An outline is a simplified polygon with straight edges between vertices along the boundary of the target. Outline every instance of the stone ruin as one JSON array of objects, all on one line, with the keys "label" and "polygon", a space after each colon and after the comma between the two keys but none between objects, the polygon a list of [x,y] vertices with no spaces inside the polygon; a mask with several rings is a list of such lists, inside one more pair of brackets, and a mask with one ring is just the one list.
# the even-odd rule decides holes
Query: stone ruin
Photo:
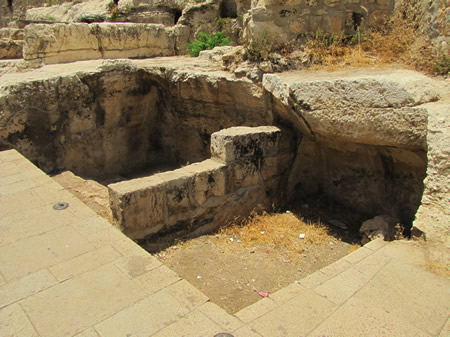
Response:
[{"label": "stone ruin", "polygon": [[[338,73],[267,74],[223,71],[228,49],[204,53],[198,60],[183,57],[140,60],[147,57],[183,55],[185,44],[201,31],[211,32],[217,29],[217,18],[227,19],[240,32],[234,38],[242,42],[269,31],[286,41],[319,28],[327,32],[362,30],[379,22],[394,9],[394,2],[383,0],[327,1],[206,1],[202,3],[132,1],[106,2],[65,2],[52,6],[40,7],[41,1],[14,0],[12,6],[2,1],[0,8],[2,20],[0,58],[24,58],[25,67],[51,65],[29,75],[3,74],[0,83],[0,150],[14,147],[48,173],[68,169],[79,175],[105,181],[112,176],[119,176],[122,181],[108,185],[115,222],[132,238],[142,238],[160,231],[188,230],[198,234],[214,229],[237,215],[244,215],[259,205],[268,210],[275,204],[301,203],[313,196],[321,195],[368,218],[383,214],[395,217],[408,226],[413,225],[426,233],[429,240],[446,247],[448,239],[448,175],[445,163],[448,158],[448,130],[445,116],[448,105],[436,101],[448,95],[448,87],[415,72],[398,70],[378,73],[367,70]],[[81,64],[57,65],[80,60],[91,60]],[[236,155],[236,148],[249,150],[252,159],[243,151]],[[97,60],[127,58],[135,60]]]},{"label": "stone ruin", "polygon": [[211,134],[211,159],[186,166],[176,170],[112,184],[108,186],[114,220],[129,237],[139,239],[163,231],[169,231],[172,227],[184,230],[190,229],[188,235],[193,236],[210,232],[227,224],[230,220],[240,216],[247,216],[257,205],[262,209],[270,209],[271,205],[280,201],[281,181],[292,155],[287,148],[282,149],[281,132],[277,127],[234,127]]},{"label": "stone ruin", "polygon": [[182,55],[186,53],[186,43],[198,36],[201,31],[211,33],[220,28],[228,28],[235,42],[243,43],[265,33],[276,34],[278,40],[287,42],[303,34],[315,32],[319,29],[325,32],[339,32],[343,30],[349,33],[381,25],[394,9],[394,0],[361,0],[355,1],[319,0],[283,1],[271,1],[209,0],[199,3],[170,0],[154,3],[147,1],[130,2],[126,0],[105,2],[97,0],[82,2],[61,2],[50,7],[43,1],[11,0],[11,5],[3,1],[0,7],[0,30],[1,47],[4,51],[0,55],[0,59],[22,58],[34,65],[70,62],[78,60],[106,58],[144,58],[148,57]]}]

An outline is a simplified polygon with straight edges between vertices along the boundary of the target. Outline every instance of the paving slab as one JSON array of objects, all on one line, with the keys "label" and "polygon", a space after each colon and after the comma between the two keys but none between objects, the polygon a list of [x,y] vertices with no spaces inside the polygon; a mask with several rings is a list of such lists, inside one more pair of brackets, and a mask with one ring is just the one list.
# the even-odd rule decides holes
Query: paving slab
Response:
[{"label": "paving slab", "polygon": [[106,265],[68,280],[23,300],[21,303],[25,311],[40,335],[49,337],[54,336],[71,336],[103,320],[117,312],[124,309],[145,297],[145,293],[125,275],[113,265]]},{"label": "paving slab", "polygon": [[66,212],[58,211],[53,210],[53,204],[45,204],[35,208],[26,208],[26,213],[23,206],[22,210],[13,214],[11,213],[0,218],[0,231],[2,235],[0,237],[0,247],[10,243],[44,233],[60,227],[66,225],[76,222],[77,218]]},{"label": "paving slab", "polygon": [[315,292],[326,298],[336,304],[342,304],[365,285],[367,280],[364,275],[353,268],[351,268],[343,272],[331,279],[325,282],[319,286],[314,289]]},{"label": "paving slab", "polygon": [[202,305],[197,309],[221,327],[225,331],[234,331],[243,326],[244,323],[235,317],[228,314],[225,310],[221,308],[217,305],[211,302],[207,302]]},{"label": "paving slab", "polygon": [[187,308],[181,305],[174,297],[158,292],[117,313],[95,326],[96,331],[103,337],[118,337],[126,336],[133,337],[150,336],[169,325],[175,322],[191,311]]},{"label": "paving slab", "polygon": [[116,250],[110,246],[106,246],[99,249],[93,250],[69,260],[60,263],[48,268],[51,272],[57,279],[60,282],[64,281],[75,276],[94,269],[110,262],[114,261],[118,259],[123,256]]},{"label": "paving slab", "polygon": [[48,269],[41,270],[10,282],[0,287],[0,308],[16,302],[29,296],[39,292],[48,288],[58,283],[56,279]]},{"label": "paving slab", "polygon": [[263,336],[280,337],[293,337],[304,336],[333,313],[337,306],[323,297],[315,293],[311,289],[307,289],[292,300],[262,316],[249,324],[255,330]]},{"label": "paving slab", "polygon": [[[131,336],[171,336],[211,337],[220,332],[231,332],[235,337],[318,336],[449,336],[450,292],[450,281],[430,271],[423,244],[410,241],[386,242],[378,239],[333,264],[276,292],[233,315],[211,302],[204,294],[148,253],[15,151],[2,151],[0,158],[0,336],[44,336],[98,337]],[[54,211],[53,204],[60,201],[68,201],[69,207],[63,211]]]},{"label": "paving slab", "polygon": [[355,298],[352,298],[336,311],[330,318],[326,320],[316,329],[307,335],[309,337],[316,337],[320,336],[335,337],[347,336],[358,337],[376,336],[393,337],[405,336],[412,337],[428,337],[428,334],[414,326],[409,322],[401,319],[387,312],[372,306],[368,303]]},{"label": "paving slab", "polygon": [[208,301],[208,297],[201,292],[184,279],[170,285],[162,290],[163,294],[167,294],[177,299],[178,303],[182,306],[187,308],[191,311],[195,309]]},{"label": "paving slab", "polygon": [[439,335],[442,326],[446,323],[450,310],[450,289],[448,279],[431,273],[421,268],[397,261],[393,261],[380,271],[365,287],[355,294],[355,298],[373,305],[402,319],[432,335]]},{"label": "paving slab", "polygon": [[92,244],[73,228],[68,225],[34,236],[0,247],[0,270],[6,280],[10,280],[18,278],[39,270],[56,264],[60,262],[65,261],[94,249],[95,248]]},{"label": "paving slab", "polygon": [[209,336],[213,336],[219,333],[225,332],[222,327],[221,327],[215,323],[202,313],[198,311],[194,311],[186,316],[155,334],[151,337],[190,337]]},{"label": "paving slab", "polygon": [[176,282],[180,281],[181,278],[173,271],[167,267],[162,265],[136,278],[136,280],[141,287],[149,294],[152,294]]},{"label": "paving slab", "polygon": [[100,337],[98,333],[93,328],[89,328],[84,331],[73,336],[74,337]]},{"label": "paving slab", "polygon": [[31,323],[22,309],[19,304],[14,304],[0,310],[0,337],[9,337],[14,336],[39,337],[38,333],[34,329]]}]

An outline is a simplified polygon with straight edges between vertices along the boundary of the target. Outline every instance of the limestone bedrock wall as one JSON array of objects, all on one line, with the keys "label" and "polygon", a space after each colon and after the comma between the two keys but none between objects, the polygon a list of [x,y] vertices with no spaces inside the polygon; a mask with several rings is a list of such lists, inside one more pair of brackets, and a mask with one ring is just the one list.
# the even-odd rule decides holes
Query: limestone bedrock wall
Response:
[{"label": "limestone bedrock wall", "polygon": [[214,133],[211,137],[211,159],[172,171],[108,185],[110,202],[114,220],[124,233],[134,239],[140,239],[159,232],[175,231],[188,232],[191,237],[214,230],[240,216],[246,216],[255,208],[270,209],[272,203],[279,201],[279,194],[282,189],[282,177],[288,168],[292,155],[283,144],[280,129],[271,126],[261,127],[234,127]]},{"label": "limestone bedrock wall", "polygon": [[268,114],[262,90],[248,78],[235,78],[232,74],[210,68],[208,60],[188,57],[156,58],[144,60],[100,60],[82,61],[69,65],[49,65],[33,72],[2,75],[0,82],[0,150],[15,148],[47,173],[62,170],[70,170],[80,176],[98,179],[105,175],[127,175],[137,171],[159,169],[163,167],[178,167],[189,162],[198,162],[210,157],[210,136],[214,132],[237,125],[252,126],[272,124],[272,116]]},{"label": "limestone bedrock wall", "polygon": [[358,28],[364,30],[370,26],[374,27],[383,24],[384,19],[388,18],[393,11],[395,0],[254,0],[250,13],[246,16],[245,20],[246,34],[248,38],[259,36],[266,31],[277,36],[277,41],[288,41],[297,38],[299,35],[307,33],[314,33],[318,30],[330,33],[337,33],[343,31],[348,33],[355,32]]},{"label": "limestone bedrock wall", "polygon": [[18,59],[22,58],[23,42],[23,30],[15,28],[0,28],[0,59]]},{"label": "limestone bedrock wall", "polygon": [[[450,153],[450,138],[449,103],[450,99],[447,99],[447,103],[439,102],[427,104],[427,108],[429,112],[427,141],[428,145],[428,157],[427,176],[424,182],[425,187],[420,207],[417,213],[414,227],[425,233],[428,244],[431,260],[436,261],[447,267],[450,254],[450,167],[449,163]],[[446,92],[450,92],[448,86]]]},{"label": "limestone bedrock wall", "polygon": [[68,24],[61,23],[57,24],[30,24],[25,29],[24,38],[25,42],[23,53],[25,61],[47,64],[63,63],[81,60],[112,58],[145,58],[159,56],[171,56],[177,54],[177,46],[183,46],[188,41],[181,41],[183,26],[167,28],[163,25],[155,24],[114,23],[97,23],[93,24],[79,23]]},{"label": "limestone bedrock wall", "polygon": [[364,70],[328,72],[293,72],[277,74],[264,74],[263,86],[272,96],[273,108],[281,125],[292,125],[303,134],[291,172],[287,189],[288,197],[292,200],[307,202],[311,196],[325,196],[330,200],[369,218],[382,214],[398,217],[404,225],[411,225],[421,201],[427,166],[427,120],[430,113],[426,103],[438,100],[440,96],[432,79],[416,72],[404,70]]}]

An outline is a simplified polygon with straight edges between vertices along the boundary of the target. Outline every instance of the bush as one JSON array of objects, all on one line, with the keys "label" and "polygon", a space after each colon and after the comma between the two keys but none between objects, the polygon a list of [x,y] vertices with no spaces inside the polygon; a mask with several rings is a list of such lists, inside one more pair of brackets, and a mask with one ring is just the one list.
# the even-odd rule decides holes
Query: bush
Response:
[{"label": "bush", "polygon": [[442,54],[440,57],[436,58],[435,65],[435,70],[438,75],[448,75],[450,71],[450,57],[445,56],[447,55]]},{"label": "bush", "polygon": [[271,52],[275,51],[279,46],[277,45],[275,36],[265,30],[261,35],[252,39],[246,46],[246,54],[248,59],[252,61],[258,62],[263,61],[268,59]]},{"label": "bush", "polygon": [[200,32],[199,35],[199,39],[191,42],[187,44],[188,48],[187,51],[191,56],[195,57],[199,56],[200,51],[205,50],[210,50],[217,46],[221,46],[232,45],[232,43],[226,36],[225,38],[226,31],[221,31],[223,32],[218,32],[212,35],[206,33]]}]

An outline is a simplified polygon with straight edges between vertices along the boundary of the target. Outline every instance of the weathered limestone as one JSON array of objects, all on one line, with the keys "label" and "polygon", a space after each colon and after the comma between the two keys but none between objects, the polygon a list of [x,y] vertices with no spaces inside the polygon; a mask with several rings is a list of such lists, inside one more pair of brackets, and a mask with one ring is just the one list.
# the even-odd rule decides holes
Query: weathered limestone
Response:
[{"label": "weathered limestone", "polygon": [[427,176],[424,182],[425,187],[420,206],[414,222],[414,227],[425,233],[429,248],[431,260],[447,266],[450,253],[450,207],[449,203],[450,195],[450,168],[449,164],[450,152],[450,127],[448,97],[447,95],[447,102],[441,103],[440,102],[428,104],[427,109],[429,112],[427,141],[428,145],[427,160],[428,158],[427,172]]},{"label": "weathered limestone", "polygon": [[173,30],[167,29],[162,25],[152,24],[138,24],[124,23],[118,24],[104,23],[94,24],[74,23],[72,24],[54,24],[50,25],[38,24],[28,25],[25,29],[24,59],[28,61],[49,64],[70,62],[80,60],[111,58],[138,58],[176,55],[175,38]]},{"label": "weathered limestone", "polygon": [[288,193],[294,199],[324,193],[336,202],[363,213],[368,218],[381,214],[386,214],[397,217],[405,224],[411,224],[417,209],[420,204],[426,167],[427,133],[427,117],[429,113],[423,103],[438,100],[438,94],[431,79],[415,72],[405,71],[372,72],[366,69],[358,71],[329,73],[291,72],[276,75],[264,75],[263,86],[274,98],[274,114],[301,132],[304,137],[299,145],[296,160],[292,168]]},{"label": "weathered limestone", "polygon": [[58,4],[54,4],[53,6],[36,6],[27,10],[26,12],[25,19],[32,22],[34,21],[38,22],[42,21],[49,22],[83,22],[87,23],[96,22],[105,22],[110,15],[111,9],[114,4],[112,0],[105,1],[99,0],[88,0],[90,1],[70,2],[62,2]]},{"label": "weathered limestone", "polygon": [[275,127],[256,127],[258,128],[238,127],[223,130],[212,135],[211,140],[212,159],[187,166],[177,170],[108,185],[110,200],[115,222],[128,236],[137,239],[163,231],[174,230],[189,231],[190,236],[216,229],[240,216],[244,216],[258,206],[268,210],[277,199],[282,176],[289,164],[289,153],[283,153],[280,130]]},{"label": "weathered limestone", "polygon": [[427,118],[426,110],[417,106],[438,99],[438,95],[431,79],[419,73],[405,70],[380,73],[364,69],[363,71],[329,73],[323,72],[314,74],[306,72],[289,72],[278,75],[272,74],[264,74],[263,87],[270,92],[286,106],[293,105],[297,116],[295,120],[297,126],[304,130],[304,134],[320,138],[325,138],[355,143],[409,148],[415,150],[426,150]]},{"label": "weathered limestone", "polygon": [[362,225],[360,229],[360,233],[363,237],[362,242],[364,244],[375,239],[380,238],[386,241],[393,241],[395,234],[395,228],[399,221],[397,218],[392,217],[388,215],[380,215],[382,216],[377,216],[372,219],[366,220]]},{"label": "weathered limestone", "polygon": [[[411,225],[422,198],[427,167],[427,150],[436,149],[428,160],[430,173],[425,183],[430,185],[424,204],[436,193],[431,192],[448,184],[438,179],[449,179],[443,163],[447,146],[439,141],[440,119],[427,123],[428,117],[445,114],[448,103],[423,104],[448,96],[448,89],[439,94],[435,85],[438,81],[411,71],[399,70],[353,70],[349,72],[291,72],[278,75],[265,75],[263,83],[264,90],[247,78],[218,70],[213,51],[201,58],[159,58],[144,60],[87,61],[64,65],[47,66],[35,71],[2,75],[0,83],[0,149],[16,148],[47,172],[65,169],[85,177],[101,179],[110,176],[134,177],[139,174],[171,169],[194,162],[200,162],[210,157],[210,135],[221,129],[238,125],[283,125],[283,134],[291,130],[287,147],[295,161],[265,161],[275,169],[282,164],[289,172],[289,178],[280,185],[291,202],[305,203],[309,197],[320,196],[353,210],[366,219],[383,214],[397,217],[404,226]],[[447,229],[444,221],[428,221],[425,225],[416,221],[417,227],[428,233],[427,239],[443,243]],[[236,168],[236,189],[241,184],[255,184],[258,177],[250,173],[241,174],[245,168]],[[348,223],[349,228],[357,230],[361,224]],[[439,114],[433,109],[434,105],[443,111]],[[430,210],[429,216],[439,213]],[[275,178],[270,184],[279,184]]]},{"label": "weathered limestone", "polygon": [[0,59],[17,59],[22,58],[23,38],[23,30],[19,29],[11,28],[0,28]]},{"label": "weathered limestone", "polygon": [[389,17],[394,8],[394,0],[379,1],[367,0],[353,0],[349,1],[329,0],[320,1],[316,0],[260,0],[254,2],[250,12],[245,19],[245,34],[248,40],[266,33],[276,36],[277,41],[281,41],[285,42],[307,33],[314,33],[319,30],[329,33],[337,33],[343,31],[349,33],[353,33],[358,29],[364,30],[368,27],[375,27],[383,24],[385,19]]},{"label": "weathered limestone", "polygon": [[[209,157],[210,135],[220,129],[240,125],[254,126],[272,124],[272,118],[266,111],[261,89],[246,78],[237,79],[228,73],[215,70],[209,61],[196,58],[172,58],[172,59],[89,61],[73,64],[73,68],[61,65],[47,66],[36,72],[2,75],[0,87],[0,149],[13,146],[46,171],[66,169],[84,177],[101,178],[105,175],[127,175],[137,170],[172,169],[188,162],[199,162]],[[29,81],[30,73],[35,75],[33,82]]]}]

